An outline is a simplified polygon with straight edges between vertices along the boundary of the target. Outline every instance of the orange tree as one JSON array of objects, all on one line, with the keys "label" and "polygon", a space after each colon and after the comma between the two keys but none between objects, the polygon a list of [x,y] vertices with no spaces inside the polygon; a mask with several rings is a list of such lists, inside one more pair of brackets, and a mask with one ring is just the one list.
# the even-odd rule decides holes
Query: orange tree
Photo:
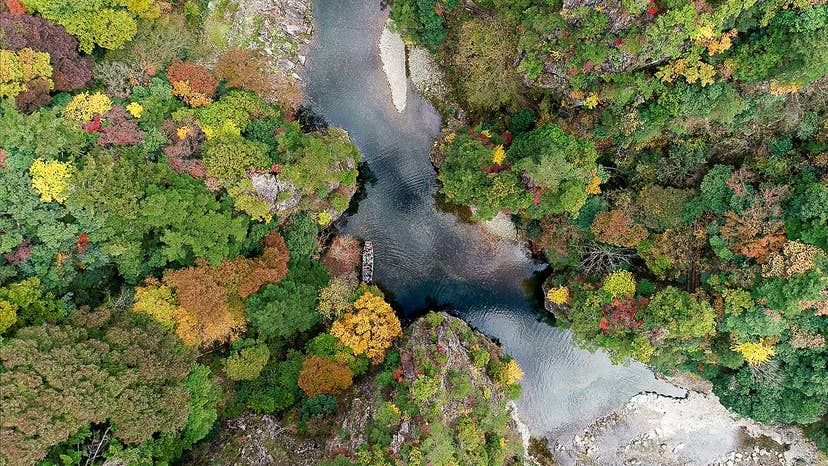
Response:
[{"label": "orange tree", "polygon": [[302,369],[299,374],[298,383],[299,386],[309,398],[324,394],[329,395],[338,395],[353,384],[353,373],[348,366],[337,363],[327,358],[315,355],[309,355],[302,361]]}]

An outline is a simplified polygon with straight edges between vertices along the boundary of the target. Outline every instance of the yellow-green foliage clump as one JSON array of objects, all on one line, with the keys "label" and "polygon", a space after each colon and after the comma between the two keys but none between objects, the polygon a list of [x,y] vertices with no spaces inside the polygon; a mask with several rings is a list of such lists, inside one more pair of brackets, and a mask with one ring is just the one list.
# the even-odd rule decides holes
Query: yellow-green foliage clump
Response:
[{"label": "yellow-green foliage clump", "polygon": [[492,158],[492,162],[499,166],[503,163],[506,154],[503,145],[498,145],[493,149]]},{"label": "yellow-green foliage clump", "polygon": [[133,307],[133,311],[148,314],[165,327],[171,330],[175,325],[174,315],[178,307],[176,298],[171,287],[161,284],[158,280],[152,279],[148,279],[143,286],[136,287]]},{"label": "yellow-green foliage clump", "polygon": [[747,342],[734,345],[731,349],[741,354],[747,363],[752,366],[760,366],[770,361],[773,356],[775,356],[776,352],[772,346],[765,343],[759,343]]},{"label": "yellow-green foliage clump", "polygon": [[83,122],[90,121],[96,115],[101,115],[112,109],[112,103],[110,99],[107,95],[100,93],[91,94],[84,92],[74,96],[64,109],[62,114],[65,119],[77,122]]},{"label": "yellow-green foliage clump", "polygon": [[234,200],[234,205],[237,210],[247,213],[253,220],[266,223],[270,223],[273,217],[268,203],[258,197],[252,183],[249,179],[243,179],[228,189],[228,193]]},{"label": "yellow-green foliage clump", "polygon": [[567,304],[570,298],[569,289],[563,285],[559,287],[550,289],[546,294],[547,300],[554,304],[559,305]]},{"label": "yellow-green foliage clump", "polygon": [[611,274],[606,277],[602,286],[601,289],[609,294],[613,297],[631,297],[634,295],[636,287],[636,282],[631,272],[627,271],[619,271]]},{"label": "yellow-green foliage clump", "polygon": [[71,180],[75,168],[69,163],[57,161],[44,161],[41,159],[36,159],[32,164],[29,169],[34,189],[38,192],[42,201],[47,202],[55,201],[59,203],[63,203],[67,200]]},{"label": "yellow-green foliage clump", "polygon": [[135,118],[140,119],[144,109],[140,103],[136,102],[132,102],[124,108]]},{"label": "yellow-green foliage clump", "polygon": [[27,90],[26,82],[36,79],[47,79],[50,89],[54,87],[51,77],[53,70],[50,64],[50,57],[48,53],[38,52],[28,48],[24,48],[17,51],[0,50],[0,97],[12,98]]},{"label": "yellow-green foliage clump", "polygon": [[503,384],[510,385],[516,383],[524,378],[524,373],[522,369],[515,360],[511,359],[505,364],[500,376]]}]

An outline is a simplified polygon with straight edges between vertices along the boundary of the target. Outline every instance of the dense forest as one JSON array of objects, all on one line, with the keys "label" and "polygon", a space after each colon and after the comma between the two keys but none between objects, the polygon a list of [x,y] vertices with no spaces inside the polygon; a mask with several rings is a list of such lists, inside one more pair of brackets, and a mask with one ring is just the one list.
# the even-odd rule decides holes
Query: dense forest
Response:
[{"label": "dense forest", "polygon": [[[522,369],[502,349],[458,319],[431,312],[404,330],[389,294],[358,280],[361,240],[336,234],[335,222],[348,210],[358,189],[362,155],[346,133],[304,106],[300,83],[283,61],[298,48],[289,36],[274,44],[260,41],[262,22],[240,17],[245,10],[232,0],[3,0],[0,4],[0,465],[230,463],[240,448],[223,428],[230,418],[269,415],[295,438],[328,445],[318,464],[521,465],[525,452],[514,432],[508,406],[521,392]],[[550,265],[543,289],[550,316],[588,350],[605,350],[616,363],[637,359],[662,374],[691,373],[708,380],[725,407],[761,422],[798,425],[828,453],[828,3],[824,0],[394,0],[389,14],[408,45],[427,48],[448,78],[450,99],[434,103],[446,123],[431,155],[439,173],[441,201],[467,208],[478,221],[508,213],[536,255]],[[346,430],[353,405],[363,407],[359,430]]]},{"label": "dense forest", "polygon": [[[409,349],[393,346],[404,330],[380,289],[357,283],[361,243],[353,237],[332,237],[332,223],[343,214],[356,191],[360,153],[347,134],[300,105],[303,95],[294,76],[275,65],[279,54],[264,52],[255,32],[238,27],[235,3],[139,1],[6,0],[0,3],[0,433],[0,464],[166,464],[177,461],[200,440],[215,436],[222,420],[244,413],[277,415],[301,437],[325,436],[332,430],[333,414],[346,390],[369,373],[375,375],[375,411],[365,443],[354,452],[344,448],[329,458],[334,464],[377,464],[390,456],[390,432],[405,420],[407,441],[392,453],[406,459],[461,458],[470,465],[488,457],[497,465],[520,454],[520,444],[506,438],[505,402],[489,413],[468,376],[447,368],[435,341]],[[520,367],[498,349],[465,339],[478,371],[506,400],[519,394]],[[470,408],[449,427],[438,422],[442,403],[467,400]],[[457,388],[437,394],[437,380],[450,375]],[[430,318],[436,327],[443,317]]]},{"label": "dense forest", "polygon": [[463,1],[395,0],[391,12],[395,27],[410,43],[429,48],[447,75],[455,104],[435,102],[447,123],[433,155],[442,182],[441,195],[451,203],[470,207],[475,218],[487,220],[499,212],[510,214],[537,253],[550,264],[552,273],[544,285],[547,306],[559,325],[569,327],[584,348],[606,350],[617,363],[632,357],[667,375],[686,370],[710,381],[723,404],[738,413],[767,423],[793,423],[803,426],[825,452],[828,447],[828,177],[828,4],[819,0],[715,1],[661,0],[579,1],[491,0]]}]

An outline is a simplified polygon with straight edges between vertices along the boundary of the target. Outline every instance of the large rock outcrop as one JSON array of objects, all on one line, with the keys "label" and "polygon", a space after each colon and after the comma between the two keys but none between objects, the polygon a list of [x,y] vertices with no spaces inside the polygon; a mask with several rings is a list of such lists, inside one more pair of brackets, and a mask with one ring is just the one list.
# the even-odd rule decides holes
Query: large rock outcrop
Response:
[{"label": "large rock outcrop", "polygon": [[[507,392],[517,387],[503,380],[508,360],[499,346],[460,320],[442,313],[432,313],[413,322],[406,330],[404,338],[395,345],[398,356],[391,356],[383,366],[377,367],[339,399],[338,407],[332,417],[311,419],[306,422],[303,435],[299,435],[291,413],[280,419],[274,416],[246,414],[225,422],[218,437],[195,453],[188,464],[233,465],[261,465],[268,464],[310,466],[340,455],[353,459],[362,452],[375,448],[377,426],[390,410],[397,411],[400,420],[386,431],[392,441],[382,450],[408,465],[414,455],[429,462],[434,449],[427,446],[433,441],[439,445],[440,455],[448,452],[465,464],[477,464],[474,449],[484,456],[503,455],[495,464],[519,464],[524,441],[521,424],[514,414]],[[482,444],[469,440],[477,435]],[[387,381],[390,374],[395,382]],[[431,439],[439,434],[440,440]]]}]

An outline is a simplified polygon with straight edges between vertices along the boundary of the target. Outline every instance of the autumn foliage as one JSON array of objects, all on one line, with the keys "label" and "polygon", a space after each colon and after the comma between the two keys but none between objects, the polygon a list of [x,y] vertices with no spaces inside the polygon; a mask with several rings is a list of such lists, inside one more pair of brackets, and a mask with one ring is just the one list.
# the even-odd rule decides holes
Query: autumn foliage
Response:
[{"label": "autumn foliage", "polygon": [[86,85],[92,77],[92,68],[95,62],[91,56],[80,56],[77,51],[78,41],[66,32],[63,26],[53,24],[42,18],[24,14],[12,14],[0,13],[0,48],[11,50],[19,50],[27,47],[37,51],[48,53],[53,71],[51,77],[54,84],[54,91],[70,91],[79,89]]},{"label": "autumn foliage", "polygon": [[648,236],[646,229],[642,226],[633,224],[629,216],[623,210],[618,209],[598,213],[592,224],[591,229],[597,240],[605,243],[623,247],[634,247]]},{"label": "autumn foliage", "polygon": [[173,87],[173,94],[192,107],[202,107],[211,103],[217,87],[218,82],[210,73],[206,68],[189,62],[183,62],[176,58],[166,69],[168,78]]},{"label": "autumn foliage", "polygon": [[123,107],[116,105],[104,114],[102,118],[106,121],[106,125],[102,128],[98,143],[103,146],[124,145],[133,145],[138,144],[144,140],[145,134],[138,126],[136,121],[132,118]]},{"label": "autumn foliage", "polygon": [[216,77],[220,80],[225,81],[228,87],[246,90],[253,92],[268,102],[276,103],[289,110],[295,110],[301,103],[303,97],[298,85],[279,68],[271,64],[266,56],[260,52],[248,49],[242,49],[231,47],[221,55],[213,71]]},{"label": "autumn foliage", "polygon": [[309,355],[302,361],[302,369],[299,374],[298,383],[299,386],[309,398],[323,394],[330,395],[338,395],[353,384],[353,372],[345,365],[340,364],[321,356],[313,355]]},{"label": "autumn foliage", "polygon": [[[137,292],[135,309],[149,314],[167,326],[172,319],[176,332],[182,340],[191,345],[209,346],[227,341],[245,328],[244,299],[266,284],[279,282],[287,273],[288,252],[283,239],[275,232],[271,232],[263,241],[263,254],[256,258],[239,257],[231,261],[225,259],[219,265],[212,265],[200,258],[194,266],[176,270],[169,270],[164,274],[163,283],[151,282]],[[175,292],[173,297],[166,289]]]},{"label": "autumn foliage", "polygon": [[360,297],[354,304],[355,312],[347,312],[334,322],[331,328],[331,334],[337,337],[356,354],[365,354],[375,363],[381,362],[384,358],[394,339],[402,335],[402,329],[399,321],[390,305],[380,297],[367,292]]},{"label": "autumn foliage", "polygon": [[322,259],[322,263],[328,268],[332,275],[336,276],[353,273],[359,265],[361,256],[361,248],[358,240],[351,236],[336,236],[332,242],[330,247],[325,253]]}]

